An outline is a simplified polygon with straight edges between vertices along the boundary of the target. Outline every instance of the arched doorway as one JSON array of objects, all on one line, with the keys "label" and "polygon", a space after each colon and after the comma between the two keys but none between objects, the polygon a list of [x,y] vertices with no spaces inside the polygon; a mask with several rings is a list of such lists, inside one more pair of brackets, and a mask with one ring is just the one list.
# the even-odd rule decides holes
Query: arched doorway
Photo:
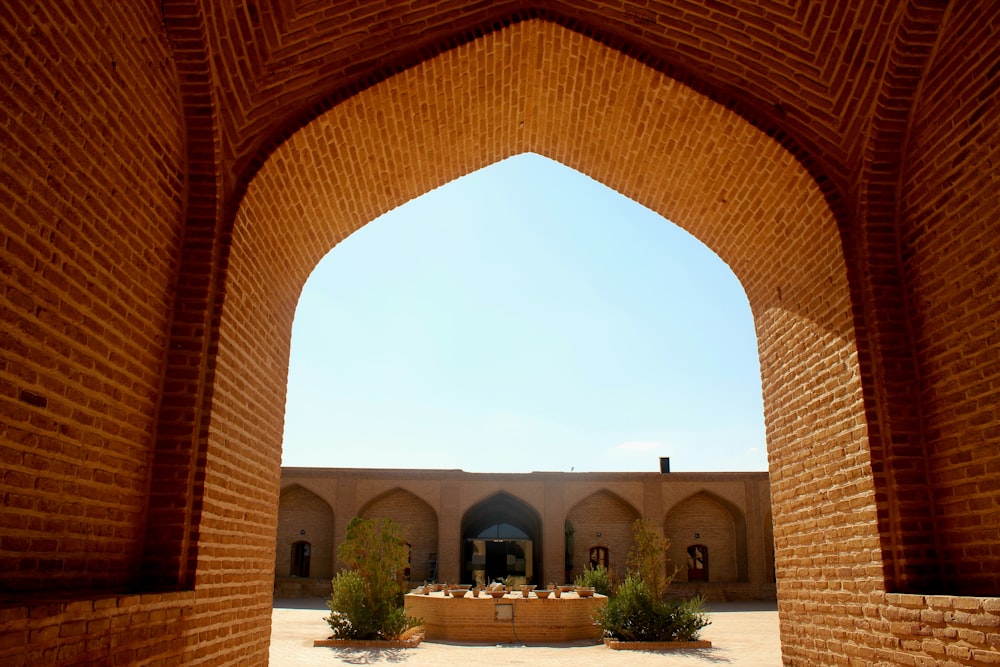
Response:
[{"label": "arched doorway", "polygon": [[[474,146],[490,160],[507,151],[542,150],[587,168],[603,181],[615,172],[601,159],[626,165],[639,181],[615,181],[672,216],[694,218],[718,204],[753,212],[756,184],[743,182],[723,193],[717,177],[671,191],[668,169],[652,169],[664,126],[678,133],[670,148],[685,159],[718,137],[728,156],[739,152],[727,109],[755,118],[768,135],[805,147],[800,153],[844,220],[844,241],[855,282],[850,291],[782,246],[804,239],[820,255],[831,249],[814,243],[792,217],[774,216],[767,199],[797,199],[796,190],[773,178],[784,166],[778,160],[765,167],[770,185],[757,215],[728,215],[734,222],[702,237],[715,247],[717,236],[752,242],[761,224],[777,223],[779,234],[761,241],[758,260],[765,267],[783,266],[754,287],[770,287],[781,304],[762,303],[763,289],[751,299],[761,307],[762,355],[773,365],[767,372],[780,584],[794,601],[785,612],[794,617],[803,602],[840,607],[845,590],[871,594],[996,591],[996,553],[973,575],[935,584],[996,515],[963,521],[977,495],[996,472],[990,379],[979,362],[995,350],[988,340],[997,281],[990,281],[995,49],[953,77],[954,64],[995,25],[981,19],[988,3],[868,3],[846,20],[808,3],[733,4],[727,16],[716,3],[649,3],[649,10],[625,15],[617,4],[535,3],[517,18],[566,14],[564,22],[581,35],[608,34],[619,48],[617,61],[577,58],[572,39],[502,39],[500,69],[475,48],[481,34],[503,27],[519,3],[496,3],[497,9],[441,4],[418,22],[405,2],[357,31],[365,16],[320,13],[312,2],[267,17],[256,5],[208,8],[205,3],[164,3],[142,19],[131,7],[111,15],[154,54],[139,78],[107,78],[113,94],[72,98],[79,113],[65,114],[38,133],[34,112],[63,97],[72,57],[59,62],[11,117],[27,143],[10,168],[29,174],[5,205],[18,223],[25,205],[76,200],[117,203],[82,216],[44,209],[31,229],[41,232],[25,269],[40,278],[17,323],[35,328],[62,306],[66,328],[45,321],[44,337],[20,326],[22,371],[38,372],[43,395],[25,390],[33,411],[53,395],[87,408],[65,425],[44,415],[46,430],[55,424],[57,444],[74,465],[106,443],[117,448],[115,465],[136,470],[125,485],[117,471],[99,470],[92,497],[122,493],[107,525],[128,539],[116,542],[110,582],[80,576],[90,559],[63,558],[62,585],[116,589],[141,582],[143,590],[195,590],[199,601],[185,617],[203,620],[208,640],[189,642],[201,629],[194,623],[181,632],[190,647],[236,632],[226,644],[246,647],[258,635],[263,610],[236,626],[217,622],[240,597],[219,582],[261,591],[273,556],[282,319],[293,296],[282,269],[302,259],[280,243],[270,244],[265,232],[258,262],[252,249],[230,255],[230,218],[250,177],[243,165],[268,159],[260,145],[278,134],[283,139],[306,110],[374,87],[384,72],[402,72],[419,57],[449,47],[470,64],[459,70],[472,94],[449,78],[457,68],[438,66],[424,76],[433,97],[453,95],[458,110],[437,105],[391,82],[392,98],[354,114],[375,139],[345,148],[343,162],[328,169],[317,153],[330,145],[291,154],[292,202],[328,171],[357,175],[373,164],[405,172],[441,168],[441,153],[457,154],[455,169],[470,169],[463,148]],[[81,335],[45,257],[91,257],[92,224],[104,219],[134,256],[112,272],[110,243],[98,255],[96,280],[72,279],[85,295],[130,316]],[[701,85],[720,103],[693,118],[708,118],[728,131],[715,136],[689,131],[663,110],[676,101],[634,94],[629,60]],[[85,164],[76,155],[31,161],[51,136],[100,136],[105,129],[116,159]],[[362,218],[400,196],[393,179],[355,179],[356,189],[342,189],[345,207]],[[56,34],[102,35],[108,18],[67,10],[47,13]],[[25,65],[71,45],[39,39],[28,15],[18,20],[10,42],[24,48]],[[67,374],[64,363],[37,363],[82,357],[70,371],[98,360],[103,376],[123,376],[107,389],[85,388],[88,373]],[[852,339],[833,323],[845,302],[864,341],[859,368]],[[419,170],[372,147],[417,144]],[[151,352],[136,359],[122,353],[118,338],[148,341]],[[886,643],[864,623],[843,644]],[[116,62],[117,39],[98,43],[94,61]],[[271,224],[289,230],[304,216],[292,205]],[[868,397],[867,413],[856,410],[857,382],[837,382],[861,376]],[[793,625],[785,636],[804,652],[808,633]],[[817,514],[845,532],[844,540],[815,525]],[[67,179],[53,175],[51,165],[83,166]],[[246,210],[250,227],[268,217],[262,206]],[[721,174],[756,170],[719,160]],[[436,142],[420,147],[420,125],[431,128]],[[609,108],[608,118],[595,119],[585,105]],[[822,207],[801,207],[808,227]],[[149,258],[163,259],[148,273],[135,272]],[[333,118],[328,124],[351,137],[353,128]],[[125,437],[87,421],[124,426]],[[397,132],[396,114],[417,121]],[[105,183],[122,196],[95,197]],[[233,572],[234,534],[243,548]],[[138,477],[153,469],[152,491]],[[114,119],[146,118],[135,128]],[[176,106],[185,104],[186,122],[177,122]],[[830,569],[802,574],[815,561]],[[331,226],[353,223],[329,214]]]},{"label": "arched doorway", "polygon": [[[853,308],[840,234],[824,191],[789,151],[722,104],[583,35],[543,21],[526,21],[483,36],[349,97],[303,127],[269,155],[250,183],[232,223],[212,380],[221,387],[254,387],[253,393],[216,393],[208,450],[226,451],[225,433],[249,434],[244,445],[277,465],[291,324],[298,295],[311,270],[337,243],[384,212],[453,179],[514,154],[532,151],[589,175],[673,221],[710,247],[733,271],[745,289],[756,323],[771,466],[785,473],[774,481],[777,559],[788,573],[803,571],[795,541],[822,506],[835,510],[844,498],[874,509],[877,478],[872,471]],[[883,569],[881,536],[876,526],[858,537],[849,553],[831,541],[814,540],[808,552],[866,580]],[[851,484],[821,498],[804,491],[833,464]],[[573,80],[574,94],[564,93],[565,72],[583,67],[595,75]],[[472,77],[466,65],[479,63]]]},{"label": "arched doorway", "polygon": [[462,581],[482,585],[501,580],[516,584],[536,583],[542,572],[541,551],[541,519],[537,512],[521,501],[506,493],[498,493],[482,501],[468,510],[462,520]]}]

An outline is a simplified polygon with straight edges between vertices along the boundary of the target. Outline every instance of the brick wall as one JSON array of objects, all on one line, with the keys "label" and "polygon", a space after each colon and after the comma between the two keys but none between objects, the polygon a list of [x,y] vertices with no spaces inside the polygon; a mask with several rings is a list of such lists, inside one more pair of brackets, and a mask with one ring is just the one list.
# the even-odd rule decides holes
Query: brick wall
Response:
[{"label": "brick wall", "polygon": [[[996,66],[1000,53],[995,37],[1000,27],[995,5],[974,3],[984,8],[982,15],[972,11],[957,13],[948,24],[926,76],[923,94],[914,114],[902,185],[900,246],[904,262],[921,391],[919,395],[937,526],[935,532],[942,568],[939,575],[944,592],[1000,596],[1000,434],[997,396],[1000,388],[1000,282],[997,278],[1000,250],[995,242],[1000,211],[1000,183],[996,178],[1000,149],[996,138],[1000,132]],[[913,520],[927,521],[926,508]],[[970,53],[969,44],[982,45]]]},{"label": "brick wall", "polygon": [[574,579],[582,573],[589,563],[589,552],[592,547],[606,547],[609,553],[608,568],[614,578],[624,578],[626,571],[627,556],[634,544],[633,533],[633,522],[640,517],[639,511],[614,493],[607,491],[601,491],[591,495],[574,505],[567,517],[574,527],[573,544],[573,567],[567,578],[567,583],[572,583]]},{"label": "brick wall", "polygon": [[0,487],[4,510],[0,515],[0,591],[7,593],[119,589],[135,585],[141,555],[149,466],[179,242],[184,176],[184,144],[177,76],[154,6],[130,5],[111,15],[92,6],[78,11],[56,4],[5,3],[0,10],[0,75],[3,79],[4,124],[0,165],[0,216],[3,220],[0,265],[4,279],[0,302],[0,462]]},{"label": "brick wall", "polygon": [[[191,592],[180,593],[94,596],[71,600],[42,601],[30,607],[7,607],[0,610],[3,664],[9,667],[34,667],[38,665],[100,665],[169,664],[184,652],[188,637],[197,635],[203,617],[192,613],[195,595]],[[248,613],[260,613],[255,604],[248,608]]]},{"label": "brick wall", "polygon": [[276,577],[287,577],[291,575],[291,557],[293,545],[297,542],[306,541],[310,543],[310,578],[331,580],[333,576],[334,548],[333,542],[334,524],[334,513],[329,504],[317,495],[298,485],[283,489],[279,500],[278,513],[278,528],[274,571]]},{"label": "brick wall", "polygon": [[[729,582],[747,579],[746,528],[743,520],[743,553],[737,553],[737,519],[728,507],[707,493],[702,492],[690,497],[671,509],[664,522],[663,530],[670,543],[668,572],[677,567],[676,580],[683,583],[688,580],[687,547],[698,543],[708,548],[709,581]],[[742,565],[742,578],[740,571]]]}]

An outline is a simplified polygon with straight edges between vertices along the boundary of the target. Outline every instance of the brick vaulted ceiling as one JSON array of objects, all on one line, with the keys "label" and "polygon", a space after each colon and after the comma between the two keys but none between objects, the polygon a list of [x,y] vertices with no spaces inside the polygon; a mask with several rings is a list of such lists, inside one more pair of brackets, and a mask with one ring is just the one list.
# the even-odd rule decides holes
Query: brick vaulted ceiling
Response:
[{"label": "brick vaulted ceiling", "polygon": [[[529,17],[548,19],[610,45],[730,106],[779,140],[841,190],[848,190],[853,176],[845,165],[859,165],[873,134],[896,110],[906,110],[922,61],[935,30],[922,30],[922,24],[938,25],[942,3],[849,3],[840,1],[630,2],[432,2],[422,3],[259,0],[247,2],[192,2],[166,4],[167,20],[175,39],[203,42],[189,52],[192,62],[181,68],[188,81],[189,104],[203,104],[207,92],[217,105],[217,156],[233,179],[226,186],[237,192],[274,145],[333,103],[447,48]],[[213,70],[213,90],[199,89],[206,68]],[[198,64],[207,52],[210,62]]]}]

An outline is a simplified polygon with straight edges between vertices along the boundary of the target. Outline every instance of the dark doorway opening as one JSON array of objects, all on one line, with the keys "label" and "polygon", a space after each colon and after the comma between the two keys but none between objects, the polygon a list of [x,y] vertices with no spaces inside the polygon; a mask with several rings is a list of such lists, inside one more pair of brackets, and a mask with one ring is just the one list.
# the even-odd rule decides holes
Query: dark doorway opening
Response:
[{"label": "dark doorway opening", "polygon": [[292,547],[290,576],[295,577],[310,577],[310,564],[311,546],[310,542],[300,541],[293,543]]},{"label": "dark doorway opening", "polygon": [[463,518],[462,527],[462,582],[484,585],[502,580],[514,585],[536,583],[541,580],[540,545],[540,518],[531,508],[505,493],[500,493],[483,501],[469,510]]},{"label": "dark doorway opening", "polygon": [[485,529],[474,539],[467,538],[465,552],[466,573],[472,583],[482,585],[499,581],[508,581],[519,584],[529,582],[534,578],[533,541],[525,532],[509,524],[496,524]]}]

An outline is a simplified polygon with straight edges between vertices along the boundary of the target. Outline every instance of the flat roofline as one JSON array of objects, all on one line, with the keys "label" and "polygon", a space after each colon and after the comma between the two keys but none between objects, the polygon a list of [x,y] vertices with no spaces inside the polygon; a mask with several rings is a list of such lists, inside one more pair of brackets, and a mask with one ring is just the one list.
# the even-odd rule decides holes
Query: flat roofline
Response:
[{"label": "flat roofline", "polygon": [[282,466],[281,470],[282,476],[316,477],[334,474],[343,475],[380,477],[415,476],[421,477],[430,475],[456,477],[521,478],[560,477],[570,478],[579,477],[602,478],[634,478],[638,476],[666,479],[705,478],[768,477],[768,471],[694,471],[662,473],[658,471],[590,471],[586,472],[544,471],[520,472],[468,472],[461,469],[387,468],[355,468]]}]

